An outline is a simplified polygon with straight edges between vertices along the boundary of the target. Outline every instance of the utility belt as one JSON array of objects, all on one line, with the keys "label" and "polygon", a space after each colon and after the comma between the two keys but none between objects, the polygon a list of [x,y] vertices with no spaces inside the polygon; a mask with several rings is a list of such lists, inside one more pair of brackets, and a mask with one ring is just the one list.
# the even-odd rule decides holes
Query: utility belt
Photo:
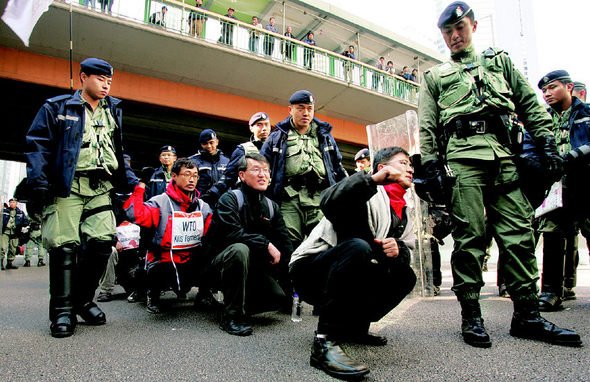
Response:
[{"label": "utility belt", "polygon": [[456,117],[448,124],[444,128],[447,138],[455,134],[456,138],[460,139],[482,134],[492,134],[496,135],[498,142],[509,147],[513,153],[521,152],[523,139],[523,131],[518,124],[513,122],[509,114],[499,114],[494,116],[489,115],[485,116],[472,115]]},{"label": "utility belt", "polygon": [[294,190],[299,191],[305,187],[310,195],[325,188],[327,180],[320,178],[315,172],[311,171],[305,174],[292,176],[287,178],[287,185],[292,187]]},{"label": "utility belt", "polygon": [[81,177],[85,177],[89,179],[89,185],[91,189],[95,190],[99,187],[101,182],[108,181],[112,179],[112,175],[108,174],[105,169],[98,169],[94,170],[82,171],[77,171],[74,176]]}]

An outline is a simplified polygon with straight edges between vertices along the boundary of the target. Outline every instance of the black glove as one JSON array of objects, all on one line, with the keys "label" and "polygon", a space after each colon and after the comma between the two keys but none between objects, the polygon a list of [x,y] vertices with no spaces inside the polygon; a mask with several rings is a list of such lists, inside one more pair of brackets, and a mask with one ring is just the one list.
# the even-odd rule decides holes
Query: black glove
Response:
[{"label": "black glove", "polygon": [[538,140],[538,144],[542,151],[543,155],[543,161],[546,167],[549,177],[554,181],[558,181],[562,177],[563,173],[563,159],[559,155],[556,148],[555,139],[553,135],[546,135]]},{"label": "black glove", "polygon": [[29,196],[29,201],[25,204],[27,204],[27,210],[30,216],[39,221],[41,220],[43,208],[53,202],[53,197],[50,191],[44,188],[42,189],[33,190]]},{"label": "black glove", "polygon": [[[418,165],[418,167],[415,171],[414,178],[414,185],[417,195],[422,199],[430,203],[442,205],[448,205],[450,202],[451,191],[455,178],[448,176],[444,170],[441,162],[437,160],[432,160]],[[414,167],[418,164],[417,161],[413,161]]]},{"label": "black glove", "polygon": [[149,183],[152,176],[156,170],[152,167],[143,167],[140,173],[139,180],[147,185]]}]

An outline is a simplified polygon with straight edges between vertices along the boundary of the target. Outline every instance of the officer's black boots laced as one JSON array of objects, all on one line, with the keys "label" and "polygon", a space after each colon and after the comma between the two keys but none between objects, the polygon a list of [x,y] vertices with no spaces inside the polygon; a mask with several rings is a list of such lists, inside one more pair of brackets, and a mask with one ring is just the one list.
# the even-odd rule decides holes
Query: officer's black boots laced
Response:
[{"label": "officer's black boots laced", "polygon": [[325,336],[316,333],[312,347],[312,353],[310,359],[310,365],[326,372],[330,376],[346,380],[359,379],[370,372],[368,367],[350,358],[338,344],[338,343],[329,339]]},{"label": "officer's black boots laced", "polygon": [[51,260],[49,265],[50,279],[50,283],[49,287],[50,293],[49,316],[52,323],[50,327],[51,335],[58,338],[67,337],[73,335],[77,323],[76,316],[73,312],[73,292],[72,283],[76,265],[76,253],[74,248],[68,246],[52,249],[50,253]]},{"label": "officer's black boots laced", "polygon": [[514,312],[511,325],[510,335],[517,337],[542,341],[552,344],[575,347],[581,346],[582,342],[579,335],[573,331],[561,328],[541,317],[539,313],[537,299],[528,301],[514,301]]},{"label": "officer's black boots laced", "polygon": [[461,316],[462,314],[462,335],[465,342],[471,346],[483,348],[489,348],[492,344],[489,336],[484,326],[484,322],[481,316],[481,312],[478,300],[473,299],[469,300],[463,300],[459,301],[462,309]]}]

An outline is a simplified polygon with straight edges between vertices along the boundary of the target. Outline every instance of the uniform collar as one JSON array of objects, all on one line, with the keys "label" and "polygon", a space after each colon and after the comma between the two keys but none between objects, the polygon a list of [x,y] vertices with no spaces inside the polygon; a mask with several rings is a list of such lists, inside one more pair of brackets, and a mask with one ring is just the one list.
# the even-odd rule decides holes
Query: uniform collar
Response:
[{"label": "uniform collar", "polygon": [[476,58],[475,51],[473,44],[463,50],[459,52],[453,53],[451,53],[451,59],[456,62],[466,63],[470,63],[475,61]]}]

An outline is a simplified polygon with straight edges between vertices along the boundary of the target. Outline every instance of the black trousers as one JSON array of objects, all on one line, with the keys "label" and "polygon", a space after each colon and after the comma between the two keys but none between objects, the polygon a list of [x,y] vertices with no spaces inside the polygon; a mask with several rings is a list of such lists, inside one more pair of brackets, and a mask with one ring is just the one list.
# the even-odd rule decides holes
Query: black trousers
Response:
[{"label": "black trousers", "polygon": [[258,253],[252,253],[247,245],[240,243],[235,243],[227,247],[213,259],[211,266],[211,279],[215,285],[219,285],[224,295],[225,311],[226,315],[242,316],[246,314],[253,314],[281,309],[291,304],[291,293],[282,289],[275,277],[272,276],[274,267],[278,267],[278,265],[271,266],[266,256]]},{"label": "black trousers", "polygon": [[[354,238],[345,241],[313,258],[302,259],[293,265],[290,272],[295,289],[301,299],[319,308],[318,333],[335,336],[366,333],[371,322],[378,321],[402,301],[405,296],[412,290],[416,282],[416,276],[408,264],[400,259],[385,258],[381,255],[375,256],[372,246],[362,239]],[[372,258],[380,258],[378,263],[373,262]]]}]

